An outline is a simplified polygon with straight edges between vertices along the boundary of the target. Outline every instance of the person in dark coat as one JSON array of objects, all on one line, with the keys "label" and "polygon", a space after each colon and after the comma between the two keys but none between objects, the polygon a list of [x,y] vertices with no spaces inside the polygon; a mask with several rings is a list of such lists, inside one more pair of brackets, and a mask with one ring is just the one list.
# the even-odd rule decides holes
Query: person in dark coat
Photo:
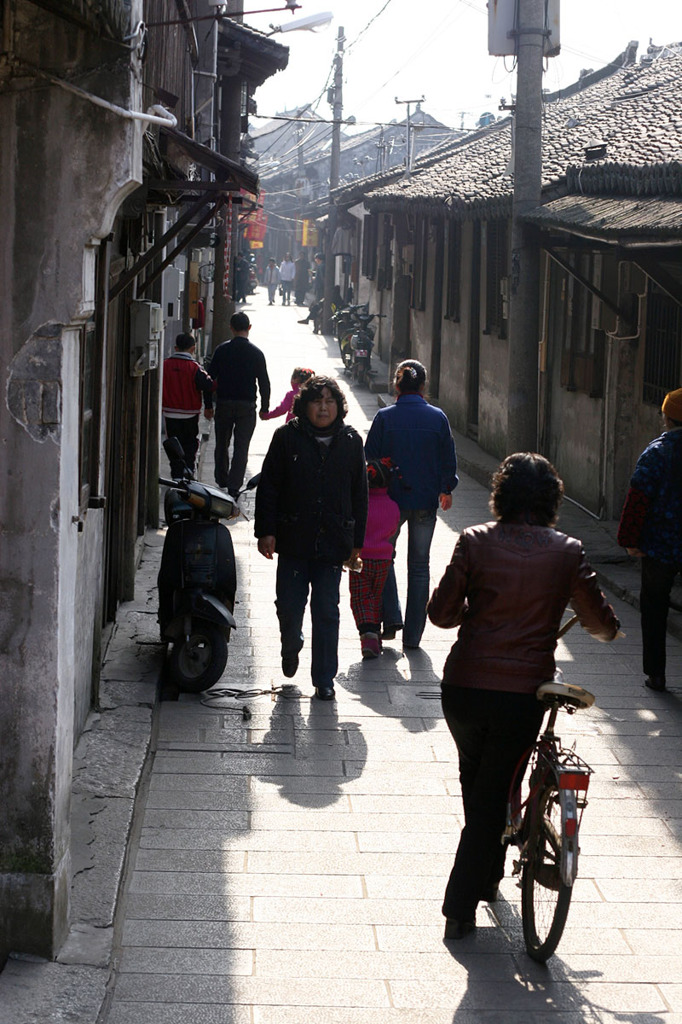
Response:
[{"label": "person in dark coat", "polygon": [[343,563],[356,561],[364,540],[368,501],[367,480],[362,440],[355,429],[343,422],[347,412],[346,398],[333,377],[314,376],[304,384],[294,406],[295,418],[275,432],[264,461],[256,496],[255,529],[260,554],[271,560],[277,552],[276,604],[281,636],[282,671],[289,679],[295,675],[303,642],[302,624],[310,588],[312,627],[312,679],[318,699],[331,700],[335,697],[334,679],[338,669],[339,589]]},{"label": "person in dark coat", "polygon": [[[243,483],[247,465],[250,442],[257,422],[256,400],[257,388],[260,393],[261,414],[268,414],[271,388],[264,355],[249,339],[251,324],[247,314],[240,311],[230,318],[231,339],[218,346],[213,354],[209,369],[217,390],[217,403],[215,413],[215,480],[219,487],[226,488],[236,501]],[[233,453],[230,460],[229,449],[234,436]]]},{"label": "person in dark coat", "polygon": [[619,523],[618,542],[631,555],[641,560],[640,612],[642,639],[642,656],[645,685],[653,691],[661,692],[666,690],[666,638],[671,589],[678,573],[682,572],[682,387],[667,394],[662,405],[664,433],[648,445],[637,461]]},{"label": "person in dark coat", "polygon": [[305,299],[309,286],[309,265],[308,260],[302,251],[295,261],[295,269],[294,288],[296,305],[301,306],[305,305]]},{"label": "person in dark coat", "polygon": [[445,939],[461,939],[475,928],[475,914],[478,901],[495,902],[503,873],[506,848],[501,842],[510,787],[537,737],[545,710],[536,697],[538,686],[554,677],[557,634],[565,608],[570,603],[586,631],[600,641],[611,641],[618,635],[619,622],[601,590],[580,542],[553,529],[564,487],[553,466],[541,455],[525,452],[507,456],[494,475],[490,505],[497,521],[466,528],[458,538],[451,561],[428,603],[428,619],[441,628],[459,627],[458,637],[445,662],[442,687],[442,704],[445,720],[457,746],[465,822],[441,909],[446,918]]},{"label": "person in dark coat", "polygon": [[237,256],[234,269],[235,277],[235,295],[234,297],[235,303],[245,303],[247,300],[247,296],[249,289],[250,269],[250,265],[241,252]]}]

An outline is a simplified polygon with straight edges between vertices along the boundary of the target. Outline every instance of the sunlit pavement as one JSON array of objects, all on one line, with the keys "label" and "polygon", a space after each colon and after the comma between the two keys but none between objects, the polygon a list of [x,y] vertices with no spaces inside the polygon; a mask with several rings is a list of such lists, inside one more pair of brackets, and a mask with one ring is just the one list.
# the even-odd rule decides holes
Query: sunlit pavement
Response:
[{"label": "sunlit pavement", "polygon": [[[274,597],[275,565],[258,555],[251,522],[241,520],[231,528],[238,561],[239,600],[228,666],[219,686],[265,691],[244,701],[225,696],[210,701],[190,696],[160,705],[152,768],[138,799],[138,825],[122,907],[115,987],[106,1024],[404,1024],[518,1024],[522,1022],[680,1024],[682,1017],[681,931],[682,891],[680,761],[682,656],[679,641],[669,638],[669,694],[645,691],[640,666],[638,614],[631,605],[612,599],[628,637],[608,646],[596,642],[576,628],[561,643],[557,657],[567,679],[595,692],[597,708],[560,721],[562,736],[596,769],[581,832],[582,856],[567,927],[557,953],[544,969],[526,957],[521,931],[519,891],[514,878],[505,877],[497,905],[479,907],[477,932],[459,943],[444,944],[440,901],[462,823],[455,749],[439,712],[439,673],[454,636],[428,624],[420,650],[404,655],[399,640],[388,644],[379,660],[363,663],[349,604],[347,575],[342,581],[340,660],[335,703],[313,700],[309,662],[309,619],[299,673],[291,682],[281,675]],[[261,291],[245,308],[254,321],[250,338],[266,352],[275,406],[284,394],[296,364],[344,378],[336,344],[296,322],[304,313],[296,306],[269,306]],[[440,515],[432,549],[432,585],[438,581],[461,528],[488,519],[488,490],[463,474],[450,511]],[[349,422],[365,433],[377,408],[377,396],[345,384]],[[273,432],[284,420],[259,421],[251,446],[248,474],[257,473]],[[405,596],[405,540],[398,550],[398,585]],[[213,481],[212,439],[204,454],[203,479]],[[255,499],[248,496],[242,506],[250,517]]]}]

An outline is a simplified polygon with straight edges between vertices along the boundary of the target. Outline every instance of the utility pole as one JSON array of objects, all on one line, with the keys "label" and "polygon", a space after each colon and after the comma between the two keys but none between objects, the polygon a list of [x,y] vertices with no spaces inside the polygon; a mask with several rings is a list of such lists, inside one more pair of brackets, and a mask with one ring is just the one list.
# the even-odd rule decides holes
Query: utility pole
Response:
[{"label": "utility pole", "polygon": [[343,68],[343,57],[345,37],[343,27],[338,27],[337,51],[334,61],[335,67],[332,93],[333,105],[333,116],[329,189],[330,193],[329,200],[327,244],[325,255],[324,332],[331,332],[333,328],[331,304],[335,277],[335,258],[332,252],[332,244],[338,221],[338,210],[331,198],[331,192],[339,184],[340,172],[340,135],[343,105],[342,98]]},{"label": "utility pole", "polygon": [[405,165],[405,174],[409,177],[411,173],[413,159],[412,148],[412,138],[413,134],[411,128],[411,105],[415,104],[416,106],[425,101],[425,97],[422,95],[421,99],[401,100],[395,97],[396,104],[407,105],[406,127],[407,125],[407,149]]},{"label": "utility pole", "polygon": [[508,416],[507,425],[507,452],[536,450],[538,443],[538,362],[540,249],[537,229],[522,222],[522,216],[540,204],[542,173],[542,80],[544,43],[547,35],[544,0],[518,0],[517,59],[517,83],[515,117],[514,187],[512,210],[512,246],[510,292]]}]

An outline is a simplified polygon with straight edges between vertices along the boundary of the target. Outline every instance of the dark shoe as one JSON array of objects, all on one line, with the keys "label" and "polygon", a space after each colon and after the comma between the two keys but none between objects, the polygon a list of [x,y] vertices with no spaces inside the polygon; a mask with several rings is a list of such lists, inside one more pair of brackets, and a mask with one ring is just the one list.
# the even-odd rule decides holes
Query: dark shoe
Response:
[{"label": "dark shoe", "polygon": [[395,624],[391,625],[385,626],[381,634],[381,639],[390,641],[395,639],[398,631],[402,630],[403,626],[400,624]]},{"label": "dark shoe", "polygon": [[444,938],[452,940],[458,940],[462,939],[476,930],[476,923],[472,921],[459,921],[453,918],[447,918],[445,927]]},{"label": "dark shoe", "polygon": [[282,671],[286,678],[292,678],[297,672],[299,664],[299,658],[298,654],[288,655],[282,656]]},{"label": "dark shoe", "polygon": [[309,319],[307,318],[306,318],[298,321],[299,324],[307,324],[309,323]]},{"label": "dark shoe", "polygon": [[666,690],[666,681],[665,676],[648,676],[645,680],[645,686],[650,689],[657,692],[662,692]]},{"label": "dark shoe", "polygon": [[315,687],[315,694],[319,700],[330,701],[335,699],[335,689],[331,686],[326,686],[324,687]]}]

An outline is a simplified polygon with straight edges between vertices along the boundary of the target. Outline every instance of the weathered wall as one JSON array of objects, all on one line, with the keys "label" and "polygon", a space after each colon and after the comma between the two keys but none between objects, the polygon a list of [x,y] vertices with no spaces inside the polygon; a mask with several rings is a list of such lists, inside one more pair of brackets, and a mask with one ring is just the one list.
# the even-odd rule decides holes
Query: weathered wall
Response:
[{"label": "weathered wall", "polygon": [[[461,243],[462,247],[460,263],[460,316],[458,320],[449,319],[445,315],[442,321],[441,352],[440,399],[439,403],[447,415],[453,428],[464,435],[468,434],[469,414],[469,396],[468,391],[470,351],[469,341],[471,329],[471,299],[470,294],[472,279],[472,227],[471,222],[466,222],[462,227]],[[444,281],[444,289],[447,290],[447,275]],[[443,307],[444,311],[446,307],[444,299]],[[452,272],[448,266],[447,273]]]},{"label": "weathered wall", "polygon": [[481,333],[480,370],[478,441],[483,450],[501,459],[507,454],[506,447],[508,400],[508,343],[494,334]]},{"label": "weathered wall", "polygon": [[[0,365],[4,366],[0,423],[0,518],[3,553],[0,574],[0,735],[0,772],[3,788],[0,803],[0,964],[10,949],[52,957],[68,925],[69,842],[69,800],[76,700],[82,713],[90,694],[93,634],[101,626],[95,610],[102,563],[93,519],[79,532],[79,341],[81,324],[92,311],[94,265],[89,243],[109,230],[118,203],[141,176],[141,128],[41,79],[24,79],[24,89],[0,93],[0,182],[4,229],[0,237]],[[139,99],[116,49],[117,63],[69,24],[51,19],[44,10],[19,4],[15,44],[25,59],[54,70],[83,64],[98,68],[84,86],[100,96],[139,110]],[[84,537],[90,549],[81,558]]]},{"label": "weathered wall", "polygon": [[602,475],[603,429],[602,425],[603,409],[603,399],[596,399],[583,392],[568,390],[559,386],[554,378],[551,399],[551,427],[548,437],[548,450],[545,454],[556,467],[564,483],[566,493],[596,514],[600,513]]}]

